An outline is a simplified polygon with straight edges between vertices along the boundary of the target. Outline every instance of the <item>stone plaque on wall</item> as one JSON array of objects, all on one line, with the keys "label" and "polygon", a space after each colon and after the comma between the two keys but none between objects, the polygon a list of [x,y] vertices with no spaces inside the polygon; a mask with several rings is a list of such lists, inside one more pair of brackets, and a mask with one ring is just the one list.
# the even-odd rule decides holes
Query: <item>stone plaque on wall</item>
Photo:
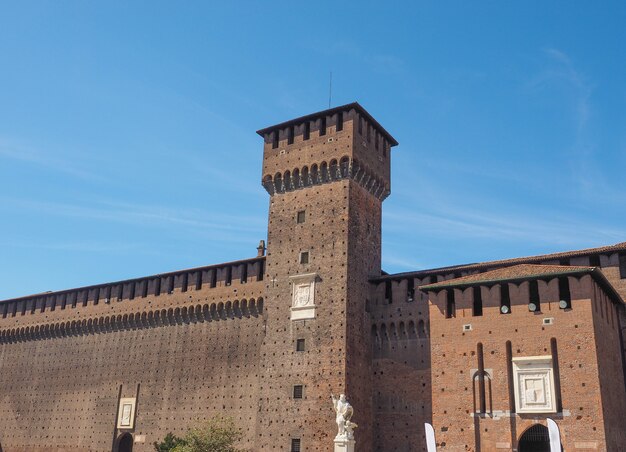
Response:
[{"label": "stone plaque on wall", "polygon": [[533,357],[523,357],[513,358],[514,383],[516,410],[519,413],[552,413],[556,412],[556,406],[554,392],[554,377],[551,356],[537,356]]},{"label": "stone plaque on wall", "polygon": [[118,423],[117,427],[120,429],[134,429],[134,424],[136,400],[136,398],[121,398],[119,407],[118,416]]},{"label": "stone plaque on wall", "polygon": [[317,279],[317,274],[313,273],[308,274],[298,275],[288,277],[292,284],[292,295],[291,320],[303,320],[315,318],[315,309],[316,307],[314,302],[315,294],[315,283]]}]

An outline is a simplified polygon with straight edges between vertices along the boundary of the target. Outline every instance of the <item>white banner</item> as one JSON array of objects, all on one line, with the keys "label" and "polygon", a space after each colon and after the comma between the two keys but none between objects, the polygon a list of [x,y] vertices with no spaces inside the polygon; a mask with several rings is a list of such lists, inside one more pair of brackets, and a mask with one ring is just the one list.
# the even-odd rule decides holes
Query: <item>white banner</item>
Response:
[{"label": "white banner", "polygon": [[560,434],[559,429],[555,421],[547,417],[547,424],[549,432],[550,444],[550,452],[561,452],[561,447]]},{"label": "white banner", "polygon": [[427,452],[436,452],[436,448],[435,435],[434,430],[431,424],[427,423],[425,423],[425,431],[427,447]]}]

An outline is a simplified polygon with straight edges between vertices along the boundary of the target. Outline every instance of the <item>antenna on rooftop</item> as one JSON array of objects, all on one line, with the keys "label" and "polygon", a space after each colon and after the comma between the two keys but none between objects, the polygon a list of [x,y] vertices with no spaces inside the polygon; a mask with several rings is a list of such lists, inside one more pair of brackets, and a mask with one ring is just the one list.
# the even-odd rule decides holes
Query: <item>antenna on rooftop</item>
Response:
[{"label": "antenna on rooftop", "polygon": [[330,71],[329,84],[329,100],[328,107],[330,110],[331,106],[332,90],[332,71]]}]

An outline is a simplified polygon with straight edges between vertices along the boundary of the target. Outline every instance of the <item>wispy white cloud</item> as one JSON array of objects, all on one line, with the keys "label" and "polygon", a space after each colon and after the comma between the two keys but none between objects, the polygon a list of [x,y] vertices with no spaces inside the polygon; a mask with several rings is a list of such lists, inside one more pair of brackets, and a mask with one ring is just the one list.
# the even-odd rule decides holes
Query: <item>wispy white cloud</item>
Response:
[{"label": "wispy white cloud", "polygon": [[456,239],[492,239],[499,242],[540,243],[577,247],[582,243],[592,246],[623,241],[626,236],[626,227],[608,227],[604,224],[580,219],[573,214],[569,215],[559,212],[548,214],[538,212],[526,215],[511,213],[510,209],[493,211],[485,208],[478,210],[469,209],[460,204],[446,203],[437,207],[429,206],[421,212],[391,211],[384,214],[385,228],[394,232],[409,234],[413,231],[435,237],[452,237]]},{"label": "wispy white cloud", "polygon": [[391,253],[383,252],[382,265],[383,268],[391,267],[397,269],[409,271],[413,271],[424,267],[424,264],[415,260],[401,256]]},{"label": "wispy white cloud", "polygon": [[139,251],[144,254],[156,252],[155,247],[133,242],[111,242],[89,241],[64,241],[46,242],[29,239],[27,240],[13,239],[0,242],[0,247],[7,249],[9,248],[32,249],[41,249],[57,251],[79,252],[105,254],[125,254],[132,251]]},{"label": "wispy white cloud", "polygon": [[206,233],[213,231],[242,232],[252,232],[264,227],[264,220],[260,217],[243,215],[239,216],[209,212],[203,209],[186,208],[176,209],[160,206],[151,206],[113,201],[102,201],[98,203],[91,202],[89,206],[77,204],[38,201],[27,199],[0,197],[0,203],[11,209],[33,211],[46,215],[70,217],[137,225],[144,227],[182,227],[188,230],[192,229]]},{"label": "wispy white cloud", "polygon": [[576,69],[570,57],[563,51],[553,48],[548,48],[544,50],[546,54],[559,64],[556,69],[551,69],[544,73],[546,80],[558,79],[565,82],[574,88],[575,104],[576,108],[575,115],[577,122],[579,132],[583,132],[590,119],[591,111],[590,99],[593,91],[593,88],[589,80],[585,77],[583,73]]},{"label": "wispy white cloud", "polygon": [[597,161],[597,141],[593,133],[592,121],[594,116],[593,100],[594,84],[576,65],[570,56],[564,51],[554,48],[547,48],[542,51],[549,59],[542,70],[532,78],[528,86],[533,90],[550,93],[556,91],[564,92],[566,97],[565,103],[562,108],[567,117],[572,118],[574,134],[570,139],[570,144],[568,148],[561,151],[568,156],[571,175],[572,187],[576,188],[580,196],[591,197],[596,197],[598,190],[609,192],[614,191],[604,181],[603,171]]},{"label": "wispy white cloud", "polygon": [[4,159],[18,161],[38,166],[51,171],[60,172],[82,179],[104,181],[108,180],[101,175],[91,172],[66,159],[51,157],[52,150],[46,151],[22,144],[16,142],[4,137],[0,137],[0,159]]}]

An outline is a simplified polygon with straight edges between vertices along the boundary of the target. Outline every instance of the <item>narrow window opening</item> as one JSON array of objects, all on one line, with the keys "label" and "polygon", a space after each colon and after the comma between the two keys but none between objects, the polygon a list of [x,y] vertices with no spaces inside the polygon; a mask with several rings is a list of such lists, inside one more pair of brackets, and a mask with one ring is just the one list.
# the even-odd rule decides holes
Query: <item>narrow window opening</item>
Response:
[{"label": "narrow window opening", "polygon": [[445,312],[446,318],[450,318],[455,317],[455,296],[454,289],[450,289],[446,291],[447,293],[446,314]]},{"label": "narrow window opening", "polygon": [[290,126],[288,130],[288,145],[293,144],[294,140],[294,126]]},{"label": "narrow window opening", "polygon": [[230,286],[232,282],[232,268],[231,266],[227,266],[226,269],[225,284],[226,286]]},{"label": "narrow window opening", "polygon": [[297,212],[297,223],[300,224],[304,223],[306,218],[306,214],[304,210]]},{"label": "narrow window opening", "polygon": [[[26,311],[26,301],[22,301],[21,304],[21,315],[25,315]],[[54,305],[51,306],[51,311],[55,310],[54,309]]]},{"label": "narrow window opening", "polygon": [[[75,292],[71,294],[72,299],[72,303],[71,304],[72,308],[76,308],[78,299],[77,294],[76,292]],[[118,299],[121,300],[123,292],[123,285],[119,285],[119,294]],[[42,304],[42,307],[41,312],[44,312],[45,308],[45,299]]]},{"label": "narrow window opening", "polygon": [[558,277],[559,299],[559,307],[562,309],[566,309],[571,308],[571,297],[568,277]]},{"label": "narrow window opening", "polygon": [[142,292],[142,298],[146,298],[148,294],[149,282],[147,279],[143,281]]},{"label": "narrow window opening", "polygon": [[551,346],[551,350],[553,371],[555,388],[555,393],[557,412],[562,414],[563,410],[561,391],[559,362],[557,342],[556,338],[551,338],[550,342]]},{"label": "narrow window opening", "polygon": [[508,392],[509,400],[509,407],[510,413],[515,413],[516,410],[515,405],[514,375],[513,373],[512,358],[512,345],[511,341],[506,341],[506,351],[507,373]]},{"label": "narrow window opening", "polygon": [[589,257],[589,265],[593,267],[600,267],[600,255],[593,255]]},{"label": "narrow window opening", "polygon": [[[121,283],[118,287],[117,301],[121,301],[123,299],[124,289],[124,285],[122,284]],[[77,297],[73,296],[72,307],[74,308],[76,305],[76,298]]]},{"label": "narrow window opening", "polygon": [[337,123],[336,130],[338,131],[342,131],[343,129],[343,112],[338,112],[337,115]]},{"label": "narrow window opening", "polygon": [[296,344],[296,350],[297,352],[301,352],[305,351],[305,339],[297,339]]},{"label": "narrow window opening", "polygon": [[486,402],[485,379],[485,373],[483,351],[483,344],[478,342],[477,347],[478,373],[479,399],[479,413],[484,414],[486,413]]},{"label": "narrow window opening", "polygon": [[182,283],[181,290],[182,292],[186,292],[188,289],[188,275],[186,272],[182,277]]},{"label": "narrow window opening", "polygon": [[415,293],[415,287],[414,280],[415,279],[411,278],[407,281],[407,302],[412,302],[414,301]]},{"label": "narrow window opening", "polygon": [[358,121],[358,133],[361,135],[363,135],[363,119],[360,115]]},{"label": "narrow window opening", "polygon": [[569,258],[559,259],[559,265],[564,266],[569,266],[570,264],[570,260]]},{"label": "narrow window opening", "polygon": [[319,135],[322,136],[326,135],[326,117],[324,117],[320,119],[320,130]]},{"label": "narrow window opening", "polygon": [[248,266],[247,264],[243,264],[241,268],[241,273],[240,282],[243,283],[247,283],[248,275]]},{"label": "narrow window opening", "polygon": [[501,305],[500,309],[502,314],[507,314],[511,312],[511,308],[510,297],[509,287],[508,283],[504,283],[500,285]]},{"label": "narrow window opening", "polygon": [[390,280],[385,282],[385,299],[387,303],[387,304],[391,304],[393,300],[392,299],[392,283]]},{"label": "narrow window opening", "polygon": [[154,292],[155,296],[159,296],[161,292],[161,278],[159,277],[155,279],[155,288]]},{"label": "narrow window opening", "polygon": [[[131,284],[130,282],[130,289],[129,298],[130,300],[134,299],[135,295],[136,286],[136,282],[132,282]],[[84,305],[86,305],[86,298],[85,301]]]},{"label": "narrow window opening", "polygon": [[172,294],[174,290],[175,281],[175,277],[173,274],[169,279],[167,294]]},{"label": "narrow window opening", "polygon": [[196,290],[200,290],[202,287],[202,283],[203,273],[202,271],[198,271],[196,275]]},{"label": "narrow window opening", "polygon": [[291,441],[291,452],[301,452],[301,439],[297,438],[292,438]]},{"label": "narrow window opening", "polygon": [[2,317],[5,318],[7,317],[8,309],[8,304],[5,303],[3,307],[3,312]]},{"label": "narrow window opening", "polygon": [[478,287],[473,287],[473,316],[482,316],[483,314],[483,306],[481,288],[480,286],[476,286]]},{"label": "narrow window opening", "polygon": [[529,310],[532,312],[541,312],[541,305],[539,292],[538,285],[538,281],[529,281]]},{"label": "narrow window opening", "polygon": [[309,253],[308,251],[304,251],[300,253],[300,264],[308,264],[309,262]]},{"label": "narrow window opening", "polygon": [[217,268],[216,270],[215,268],[211,270],[211,275],[210,286],[211,288],[215,288],[217,284]]},{"label": "narrow window opening", "polygon": [[99,303],[100,293],[100,289],[99,287],[95,289],[94,297],[94,301],[93,303],[94,305],[98,305]]},{"label": "narrow window opening", "polygon": [[294,385],[293,388],[293,398],[296,399],[302,399],[303,397],[303,385]]},{"label": "narrow window opening", "polygon": [[264,276],[264,261],[262,261],[257,263],[257,281],[262,281]]},{"label": "narrow window opening", "polygon": [[622,279],[626,279],[626,253],[619,253],[619,260],[620,278]]},{"label": "narrow window opening", "polygon": [[308,121],[304,123],[303,141],[304,140],[309,140],[310,136],[310,122],[308,122]]},{"label": "narrow window opening", "polygon": [[273,140],[272,145],[273,149],[274,149],[278,148],[279,144],[279,130],[275,130],[273,134]]}]

